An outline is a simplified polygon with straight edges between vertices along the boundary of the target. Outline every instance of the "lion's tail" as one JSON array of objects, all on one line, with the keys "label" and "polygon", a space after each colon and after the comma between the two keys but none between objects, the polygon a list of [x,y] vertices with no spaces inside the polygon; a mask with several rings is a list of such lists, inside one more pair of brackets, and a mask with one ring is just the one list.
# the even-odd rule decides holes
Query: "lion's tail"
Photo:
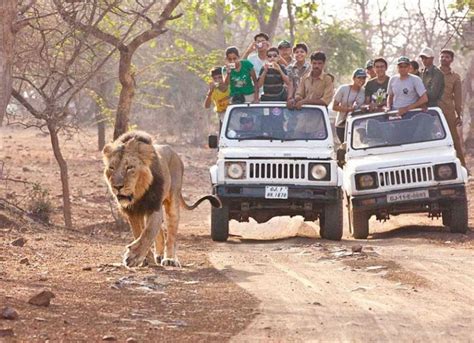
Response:
[{"label": "lion's tail", "polygon": [[204,196],[197,200],[194,204],[190,205],[187,205],[181,193],[180,198],[180,202],[183,208],[187,209],[188,210],[192,210],[199,206],[199,204],[206,200],[210,202],[212,206],[218,208],[222,207],[222,204],[220,200],[216,196],[212,195],[208,195]]}]

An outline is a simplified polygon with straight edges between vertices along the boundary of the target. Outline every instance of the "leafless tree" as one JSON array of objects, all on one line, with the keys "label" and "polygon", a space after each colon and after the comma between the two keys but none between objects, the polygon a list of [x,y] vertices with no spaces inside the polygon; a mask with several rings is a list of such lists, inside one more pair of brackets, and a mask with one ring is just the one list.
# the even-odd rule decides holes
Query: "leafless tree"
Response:
[{"label": "leafless tree", "polygon": [[47,16],[55,10],[45,2],[32,7],[31,12],[34,17],[17,36],[16,43],[19,47],[14,70],[14,86],[12,92],[13,97],[31,114],[31,119],[22,122],[21,124],[47,130],[50,136],[54,156],[59,166],[62,186],[63,212],[66,227],[72,228],[72,212],[71,208],[67,162],[62,154],[60,140],[60,132],[70,128],[73,123],[76,109],[74,105],[75,98],[84,87],[94,76],[112,54],[113,50],[103,59],[95,59],[96,51],[100,42],[89,40],[89,35],[72,28],[64,27],[59,16]]}]

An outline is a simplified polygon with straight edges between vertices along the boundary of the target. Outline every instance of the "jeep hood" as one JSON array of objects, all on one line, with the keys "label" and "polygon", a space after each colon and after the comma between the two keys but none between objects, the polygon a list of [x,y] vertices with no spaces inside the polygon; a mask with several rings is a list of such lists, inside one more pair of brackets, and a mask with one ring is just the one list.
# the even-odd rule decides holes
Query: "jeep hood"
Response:
[{"label": "jeep hood", "polygon": [[355,157],[349,159],[345,168],[346,170],[355,172],[368,171],[397,167],[415,165],[432,164],[453,162],[456,159],[455,150],[450,147],[442,148],[429,150],[425,149],[416,151],[396,152],[390,154],[370,155]]},{"label": "jeep hood", "polygon": [[288,147],[290,148],[276,147],[254,147],[256,148],[248,147],[243,148],[227,147],[219,149],[219,158],[224,159],[247,159],[251,158],[260,159],[276,158],[287,159],[330,159],[335,157],[335,153],[333,149],[320,147],[304,148]]}]

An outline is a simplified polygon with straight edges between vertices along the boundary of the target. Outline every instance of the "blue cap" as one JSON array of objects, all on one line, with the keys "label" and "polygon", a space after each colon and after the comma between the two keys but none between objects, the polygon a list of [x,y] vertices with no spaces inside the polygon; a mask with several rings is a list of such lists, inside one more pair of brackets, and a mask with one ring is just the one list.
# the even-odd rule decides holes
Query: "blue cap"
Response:
[{"label": "blue cap", "polygon": [[354,70],[353,74],[353,78],[356,77],[367,77],[367,75],[366,71],[362,68],[358,68]]}]

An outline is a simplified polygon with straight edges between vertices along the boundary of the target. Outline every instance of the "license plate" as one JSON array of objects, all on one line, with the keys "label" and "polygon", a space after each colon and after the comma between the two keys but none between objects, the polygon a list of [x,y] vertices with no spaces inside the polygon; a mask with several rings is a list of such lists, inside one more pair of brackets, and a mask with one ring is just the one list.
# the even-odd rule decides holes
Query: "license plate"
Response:
[{"label": "license plate", "polygon": [[420,191],[415,191],[399,193],[391,194],[387,195],[387,202],[391,203],[396,202],[407,201],[421,199],[429,198],[429,191],[427,190],[418,190]]},{"label": "license plate", "polygon": [[286,186],[266,186],[265,189],[265,198],[270,199],[287,199],[288,197],[288,187]]}]

